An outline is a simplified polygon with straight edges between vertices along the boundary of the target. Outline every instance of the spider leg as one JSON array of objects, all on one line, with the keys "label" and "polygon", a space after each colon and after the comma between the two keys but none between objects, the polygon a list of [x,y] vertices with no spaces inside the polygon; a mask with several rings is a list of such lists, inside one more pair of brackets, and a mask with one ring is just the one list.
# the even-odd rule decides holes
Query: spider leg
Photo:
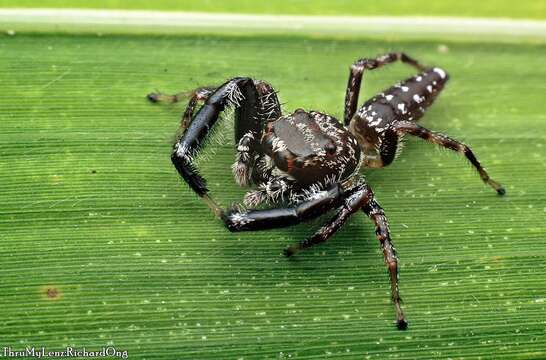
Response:
[{"label": "spider leg", "polygon": [[398,60],[410,65],[421,71],[425,71],[426,67],[404,53],[398,52],[394,53],[388,53],[374,59],[370,58],[363,58],[356,61],[351,67],[346,93],[345,102],[344,123],[347,127],[356,110],[358,105],[358,99],[364,70],[373,70],[394,62]]},{"label": "spider leg", "polygon": [[338,209],[336,214],[322,227],[312,236],[296,244],[292,245],[285,249],[284,254],[287,256],[291,256],[300,251],[321,243],[326,241],[347,221],[349,217],[369,202],[370,193],[366,185],[362,183],[353,188],[350,195],[345,197],[343,203]]},{"label": "spider leg", "polygon": [[257,141],[259,141],[258,136],[267,121],[281,117],[281,111],[280,104],[277,97],[276,92],[270,84],[261,80],[253,80],[253,86],[247,86],[241,87],[241,94],[244,100],[240,105],[236,107],[235,114],[235,143],[239,142],[241,138],[250,132],[254,134]]},{"label": "spider leg", "polygon": [[361,183],[353,188],[352,193],[345,197],[343,202],[335,216],[325,225],[321,228],[311,237],[287,248],[284,252],[286,256],[291,256],[300,251],[328,240],[346,221],[352,214],[361,209],[367,214],[374,223],[376,228],[376,235],[379,241],[389,273],[391,286],[391,293],[397,316],[397,327],[403,331],[408,327],[400,303],[401,301],[399,293],[398,280],[398,267],[396,253],[391,241],[388,222],[383,210],[374,198],[373,192],[367,184]]},{"label": "spider leg", "polygon": [[467,145],[440,133],[429,130],[413,122],[407,121],[402,121],[395,123],[395,130],[400,134],[408,134],[419,137],[425,140],[443,147],[457,152],[465,156],[468,160],[477,170],[483,182],[492,187],[500,195],[504,195],[506,192],[502,185],[491,178],[474,155],[471,149]]},{"label": "spider leg", "polygon": [[374,197],[372,191],[368,188],[369,193],[367,203],[362,209],[365,214],[374,222],[376,229],[376,236],[380,243],[381,249],[383,252],[385,264],[386,264],[389,272],[390,279],[392,300],[394,304],[397,318],[397,328],[404,331],[408,325],[401,307],[401,299],[399,294],[398,277],[398,261],[395,249],[392,243],[387,219],[382,208],[377,202]]},{"label": "spider leg", "polygon": [[245,114],[251,119],[257,118],[257,110],[254,105],[257,100],[257,93],[252,79],[239,77],[230,80],[220,86],[211,94],[207,98],[204,104],[193,117],[191,122],[182,136],[174,146],[171,159],[175,167],[181,176],[192,189],[197,194],[204,200],[217,216],[221,216],[223,212],[215,202],[207,195],[208,191],[205,180],[199,173],[193,163],[193,158],[198,153],[210,130],[214,126],[218,119],[220,112],[224,110],[227,106],[244,107]]},{"label": "spider leg", "polygon": [[206,101],[212,93],[211,89],[205,88],[199,88],[194,91],[182,116],[180,126],[180,134],[182,134],[188,127],[192,119],[197,105],[199,101]]},{"label": "spider leg", "polygon": [[[249,155],[254,155],[254,150],[263,126],[263,122],[273,116],[280,115],[280,106],[272,86],[262,81],[255,81],[250,78],[238,77],[228,81],[212,92],[206,87],[193,92],[193,95],[184,114],[182,123],[189,123],[188,127],[176,143],[172,152],[171,159],[178,172],[186,182],[205,202],[217,216],[221,217],[224,212],[208,194],[208,190],[205,179],[200,175],[193,163],[194,156],[198,154],[210,131],[217,121],[220,113],[228,106],[233,106],[235,110],[235,134],[237,143],[243,141],[243,146],[248,146]],[[194,115],[194,110],[198,100],[205,100],[204,104]],[[243,160],[243,165],[252,166],[253,156],[249,156],[248,159]],[[269,112],[262,114],[263,109],[269,109]],[[176,97],[167,99],[176,100],[180,97]],[[239,168],[236,172],[244,171]],[[245,145],[244,141],[249,141]],[[248,135],[253,134],[252,138]]]},{"label": "spider leg", "polygon": [[338,208],[343,202],[346,197],[352,194],[354,190],[344,191],[339,184],[334,184],[328,189],[323,191],[313,198],[302,202],[292,207],[257,210],[253,209],[247,211],[231,210],[223,213],[222,218],[227,228],[233,232],[263,230],[286,227],[310,220],[318,217],[333,209]]}]

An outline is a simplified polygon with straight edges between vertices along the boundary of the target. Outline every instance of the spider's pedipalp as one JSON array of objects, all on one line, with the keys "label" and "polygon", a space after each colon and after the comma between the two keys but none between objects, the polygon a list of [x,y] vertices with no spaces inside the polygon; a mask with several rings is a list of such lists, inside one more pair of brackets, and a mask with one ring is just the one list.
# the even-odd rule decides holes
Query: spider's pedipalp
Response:
[{"label": "spider's pedipalp", "polygon": [[234,177],[238,185],[243,186],[249,186],[252,175],[253,163],[254,157],[253,159],[251,150],[254,145],[255,140],[255,136],[253,132],[249,131],[240,139],[236,149],[237,151],[236,156],[236,160],[232,167]]},{"label": "spider's pedipalp", "polygon": [[246,193],[244,199],[244,204],[249,207],[255,207],[263,202],[267,202],[273,204],[286,200],[290,200],[290,198],[294,189],[294,181],[282,176],[272,176],[265,182],[258,185],[257,189],[256,189]]}]

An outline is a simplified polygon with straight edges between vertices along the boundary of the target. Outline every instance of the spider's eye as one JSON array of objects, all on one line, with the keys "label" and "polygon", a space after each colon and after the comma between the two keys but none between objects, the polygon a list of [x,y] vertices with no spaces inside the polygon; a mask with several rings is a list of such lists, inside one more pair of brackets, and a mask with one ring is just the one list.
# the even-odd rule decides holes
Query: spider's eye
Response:
[{"label": "spider's eye", "polygon": [[324,146],[324,149],[328,155],[334,155],[336,152],[337,148],[335,144],[331,142],[330,142]]}]

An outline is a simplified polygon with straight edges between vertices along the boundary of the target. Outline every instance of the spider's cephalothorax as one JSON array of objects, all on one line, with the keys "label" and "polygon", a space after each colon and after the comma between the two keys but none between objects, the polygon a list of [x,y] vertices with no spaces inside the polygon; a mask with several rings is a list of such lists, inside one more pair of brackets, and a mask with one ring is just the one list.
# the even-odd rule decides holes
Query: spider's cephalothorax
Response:
[{"label": "spider's cephalothorax", "polygon": [[[262,230],[289,226],[318,217],[330,211],[334,212],[333,217],[312,236],[286,249],[285,253],[288,257],[301,250],[325,241],[333,235],[353,213],[362,210],[375,224],[376,232],[390,276],[392,297],[397,315],[397,328],[406,330],[407,324],[400,305],[397,258],[390,236],[387,219],[372,191],[359,172],[360,167],[382,167],[391,163],[401,148],[400,141],[405,134],[413,135],[463,154],[478,171],[482,180],[502,195],[505,189],[489,177],[468,146],[439,133],[433,132],[416,123],[443,88],[448,79],[447,73],[438,67],[428,68],[402,53],[390,53],[374,59],[359,59],[352,65],[346,94],[344,124],[327,114],[299,109],[290,114],[282,115],[276,92],[269,83],[242,77],[234,78],[218,87],[206,87],[178,95],[149,94],[148,99],[154,102],[176,102],[189,95],[190,100],[181,122],[181,135],[174,146],[172,161],[178,172],[188,184],[208,205],[230,231]],[[242,186],[255,185],[243,198],[248,210],[220,208],[208,194],[206,183],[192,162],[221,113],[227,107],[235,108],[235,124],[236,160],[232,167],[235,179]],[[364,70],[372,70],[397,60],[409,64],[418,69],[420,73],[388,89],[369,100],[357,111],[358,96]],[[277,206],[269,209],[254,209],[262,202]],[[195,113],[198,101],[205,101],[202,107]]]},{"label": "spider's cephalothorax", "polygon": [[261,140],[260,145],[262,151],[273,166],[272,171],[280,177],[295,183],[300,188],[304,188],[314,184],[322,184],[333,183],[346,179],[358,169],[360,161],[360,149],[356,139],[333,117],[314,111],[309,112],[299,109],[291,115],[283,116],[266,124]]}]

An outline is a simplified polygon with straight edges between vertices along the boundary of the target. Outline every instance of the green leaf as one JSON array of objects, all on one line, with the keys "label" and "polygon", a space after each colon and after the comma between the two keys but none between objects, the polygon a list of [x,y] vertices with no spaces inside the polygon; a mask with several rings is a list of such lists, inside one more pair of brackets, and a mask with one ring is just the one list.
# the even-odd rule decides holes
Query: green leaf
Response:
[{"label": "green leaf", "polygon": [[[128,351],[130,358],[304,358],[333,356],[351,358],[490,358],[545,359],[545,224],[546,122],[544,44],[355,38],[351,39],[284,36],[104,36],[18,33],[0,36],[0,246],[1,255],[0,332],[1,345],[21,349],[28,345],[57,350],[69,346],[97,349],[109,345]],[[287,112],[299,107],[324,111],[341,118],[349,65],[358,57],[377,55],[391,50],[404,51],[425,63],[447,68],[452,80],[424,118],[423,125],[467,142],[494,178],[507,186],[507,197],[498,197],[458,155],[436,149],[431,145],[409,138],[403,155],[389,168],[364,172],[388,216],[400,259],[400,286],[410,327],[405,333],[395,329],[387,275],[371,222],[359,213],[328,243],[286,260],[280,253],[285,246],[309,236],[319,224],[306,224],[282,230],[231,234],[179,179],[168,157],[184,104],[163,107],[147,103],[144,95],[156,89],[169,93],[219,83],[232,76],[245,75],[268,80],[279,90]],[[215,156],[201,164],[214,196],[226,206],[241,199],[245,191],[234,184],[230,168],[235,150],[229,141],[216,146]],[[414,72],[401,64],[365,74],[365,98]]]}]

